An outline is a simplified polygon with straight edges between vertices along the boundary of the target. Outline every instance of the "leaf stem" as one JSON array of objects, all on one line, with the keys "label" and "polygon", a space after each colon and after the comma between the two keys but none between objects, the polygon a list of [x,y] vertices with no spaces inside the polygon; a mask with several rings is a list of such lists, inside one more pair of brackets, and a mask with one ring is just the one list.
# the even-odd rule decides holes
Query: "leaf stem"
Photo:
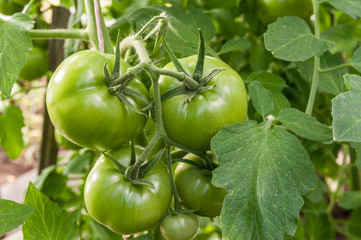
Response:
[{"label": "leaf stem", "polygon": [[350,153],[351,165],[350,169],[351,173],[351,185],[350,187],[352,191],[360,191],[361,188],[360,183],[360,174],[359,170],[355,164],[356,159],[357,155],[356,151],[354,149],[350,149]]},{"label": "leaf stem", "polygon": [[[315,99],[317,91],[319,79],[320,59],[317,55],[314,58],[314,65],[312,83],[310,92],[307,105],[306,110],[305,112],[310,115],[312,115]],[[316,0],[312,0],[315,18],[315,37],[320,40],[320,28],[319,9],[319,5],[320,3]]]},{"label": "leaf stem", "polygon": [[27,31],[29,35],[32,39],[79,39],[87,41],[89,41],[89,37],[88,33],[84,30],[78,29],[58,29],[38,30],[33,30],[33,29]]},{"label": "leaf stem", "polygon": [[345,63],[343,64],[342,64],[332,67],[324,69],[320,68],[319,71],[319,73],[325,73],[329,72],[343,68],[349,67],[352,65],[349,63]]}]

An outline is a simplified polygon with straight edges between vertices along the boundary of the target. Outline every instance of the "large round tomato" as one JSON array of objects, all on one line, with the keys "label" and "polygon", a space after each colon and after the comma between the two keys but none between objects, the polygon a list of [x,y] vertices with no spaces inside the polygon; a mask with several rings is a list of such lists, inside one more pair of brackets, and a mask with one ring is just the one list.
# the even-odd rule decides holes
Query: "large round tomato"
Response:
[{"label": "large round tomato", "polygon": [[[199,209],[195,212],[198,214],[204,216],[212,217],[220,215],[223,203],[226,193],[226,189],[216,187],[211,183],[212,175],[208,175],[199,168],[193,165],[184,163],[179,163],[175,171],[174,177],[176,186],[180,200],[183,205],[189,209]],[[188,154],[183,158],[198,162],[201,162],[200,158],[192,154]]]},{"label": "large round tomato", "polygon": [[[163,101],[162,108],[165,130],[172,139],[183,145],[196,150],[204,151],[209,150],[211,138],[219,131],[222,126],[233,124],[245,120],[247,113],[247,97],[244,84],[240,76],[234,70],[221,60],[207,56],[205,59],[203,77],[208,75],[215,69],[221,67],[226,69],[215,76],[212,80],[208,82],[207,86],[217,85],[212,90],[206,91],[195,96],[191,101],[187,101],[187,95],[185,94],[175,96]],[[168,76],[161,76],[159,80],[160,92],[164,93],[183,84],[176,79]],[[186,71],[191,77],[197,61],[197,56],[192,56],[178,60]],[[169,63],[163,68],[177,71],[173,63]]]},{"label": "large round tomato", "polygon": [[160,226],[160,229],[162,234],[165,238],[167,240],[187,240],[193,237],[196,233],[198,229],[198,219],[196,215],[192,213],[188,214],[176,214],[174,215],[170,214],[165,217],[162,222]]},{"label": "large round tomato", "polygon": [[23,7],[23,6],[20,5],[16,3],[12,0],[0,0],[0,13],[6,15],[11,15],[17,12],[21,12]]},{"label": "large round tomato", "polygon": [[[67,138],[81,146],[101,151],[113,149],[120,146],[139,134],[142,130],[146,122],[146,117],[137,113],[127,106],[114,95],[110,94],[108,90],[103,72],[104,65],[107,61],[110,73],[112,71],[114,62],[114,56],[100,53],[99,51],[87,50],[76,53],[68,58],[57,68],[50,81],[47,92],[46,101],[49,115],[55,127]],[[128,86],[131,89],[145,96],[148,96],[147,88],[138,80],[134,78]],[[139,109],[146,106],[144,102],[134,97],[127,97],[129,101]],[[129,66],[123,59],[120,63],[120,74],[124,74]]]},{"label": "large round tomato", "polygon": [[[161,161],[143,178],[153,183],[154,189],[144,186],[137,186],[126,180],[124,176],[110,160],[104,157],[100,157],[88,175],[85,185],[84,194],[85,204],[89,214],[97,221],[106,226],[112,230],[121,234],[133,234],[138,232],[147,230],[160,221],[163,216],[168,210],[170,206],[172,195],[170,180],[167,169]],[[131,155],[130,146],[126,145],[117,150],[108,152],[109,155],[118,160],[118,162],[124,166],[128,166]],[[141,152],[140,148],[136,148],[137,156]]]},{"label": "large round tomato", "polygon": [[277,20],[277,18],[285,16],[297,16],[302,18],[306,20],[309,19],[313,12],[312,0],[258,0],[258,15],[264,24],[268,24]]},{"label": "large round tomato", "polygon": [[49,67],[49,58],[45,50],[42,49],[37,47],[33,47],[33,48],[28,54],[27,61],[26,63],[21,70],[19,75],[19,79],[29,81],[40,78],[42,76],[48,71]]}]

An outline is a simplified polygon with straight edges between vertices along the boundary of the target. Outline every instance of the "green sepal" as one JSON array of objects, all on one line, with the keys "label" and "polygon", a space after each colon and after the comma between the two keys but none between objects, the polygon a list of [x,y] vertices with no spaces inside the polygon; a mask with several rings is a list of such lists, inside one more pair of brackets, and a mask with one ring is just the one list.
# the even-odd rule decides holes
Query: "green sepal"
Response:
[{"label": "green sepal", "polygon": [[192,165],[201,169],[204,169],[205,167],[205,166],[198,163],[194,161],[186,159],[180,158],[174,158],[176,159],[172,159],[172,163],[179,162],[188,164]]},{"label": "green sepal", "polygon": [[144,113],[140,111],[128,100],[123,92],[117,92],[116,95],[124,104],[137,113],[141,115],[145,115],[143,116],[148,117],[147,114]]},{"label": "green sepal", "polygon": [[205,45],[203,35],[200,28],[198,29],[199,35],[199,43],[198,56],[197,63],[195,69],[193,73],[193,77],[192,78],[198,82],[200,82],[201,79],[203,74],[203,70],[205,58]]},{"label": "green sepal", "polygon": [[203,86],[205,85],[212,79],[222,71],[227,70],[224,68],[219,67],[221,68],[217,68],[213,70],[210,74],[200,80],[201,85]]},{"label": "green sepal", "polygon": [[188,76],[189,76],[184,69],[173,52],[169,47],[165,40],[163,39],[165,38],[162,39],[163,45],[170,58],[172,62],[176,68],[178,72],[182,72],[186,74]]},{"label": "green sepal", "polygon": [[132,137],[131,144],[131,155],[130,166],[133,166],[135,164],[136,160],[136,155],[134,145],[134,140]]},{"label": "green sepal", "polygon": [[164,153],[165,149],[162,149],[148,161],[144,162],[141,166],[139,170],[139,175],[137,176],[141,179],[145,177],[147,173],[149,173],[152,169],[158,162],[161,158]]},{"label": "green sepal", "polygon": [[135,97],[139,99],[145,103],[145,104],[149,105],[150,103],[148,99],[143,95],[135,91],[128,88],[124,88],[123,91],[124,94],[127,95]]},{"label": "green sepal", "polygon": [[118,29],[118,32],[116,42],[116,46],[115,59],[113,71],[111,76],[113,80],[118,78],[119,77],[120,67],[120,47],[119,49],[120,41],[120,32]]},{"label": "green sepal", "polygon": [[130,180],[132,184],[139,186],[145,186],[150,188],[155,189],[155,188],[152,182],[148,180],[144,179],[136,179],[134,180],[132,179]]},{"label": "green sepal", "polygon": [[101,153],[105,156],[103,157],[105,157],[113,162],[114,165],[124,174],[125,174],[126,170],[127,169],[116,160],[116,159],[109,155],[104,152]]}]

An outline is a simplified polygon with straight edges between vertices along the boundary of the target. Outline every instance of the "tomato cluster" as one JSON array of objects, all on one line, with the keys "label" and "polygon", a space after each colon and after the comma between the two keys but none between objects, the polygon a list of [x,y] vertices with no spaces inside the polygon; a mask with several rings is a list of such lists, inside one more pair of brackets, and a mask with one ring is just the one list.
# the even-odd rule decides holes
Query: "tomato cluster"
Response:
[{"label": "tomato cluster", "polygon": [[[49,115],[57,130],[58,142],[69,143],[103,152],[91,170],[86,180],[84,192],[85,205],[90,216],[117,233],[128,235],[148,230],[160,223],[160,231],[166,240],[190,239],[198,230],[198,215],[212,217],[220,215],[226,190],[212,186],[212,170],[216,166],[210,154],[210,164],[204,164],[204,160],[194,155],[188,154],[176,168],[173,180],[161,157],[161,150],[165,147],[164,140],[177,142],[178,146],[200,152],[210,152],[210,141],[222,126],[245,120],[247,113],[247,98],[244,84],[239,75],[221,60],[209,57],[205,58],[202,75],[207,76],[218,67],[224,70],[205,83],[200,81],[200,87],[207,90],[195,92],[189,89],[185,92],[168,98],[161,103],[165,135],[153,147],[145,162],[136,170],[137,160],[145,151],[140,145],[132,148],[129,142],[135,137],[134,143],[145,145],[144,138],[137,136],[142,132],[156,132],[152,117],[147,120],[145,110],[142,115],[137,109],[147,109],[148,91],[142,82],[135,77],[126,83],[115,85],[121,75],[125,77],[130,66],[120,58],[119,63],[119,72],[113,80],[109,73],[115,69],[115,56],[92,50],[86,50],[77,53],[64,60],[52,76],[47,91],[46,101]],[[176,79],[165,76],[158,78],[160,93],[165,93],[184,84]],[[178,60],[186,72],[190,77],[196,66],[197,55]],[[190,211],[183,211],[179,209],[169,211],[173,194],[176,190],[181,204]],[[171,63],[162,68],[176,72],[175,65]],[[143,175],[139,174],[148,163],[153,166]],[[133,94],[125,94],[125,99],[120,97],[126,90]],[[192,99],[188,99],[190,93],[195,95]],[[117,86],[119,90],[113,90]]]}]

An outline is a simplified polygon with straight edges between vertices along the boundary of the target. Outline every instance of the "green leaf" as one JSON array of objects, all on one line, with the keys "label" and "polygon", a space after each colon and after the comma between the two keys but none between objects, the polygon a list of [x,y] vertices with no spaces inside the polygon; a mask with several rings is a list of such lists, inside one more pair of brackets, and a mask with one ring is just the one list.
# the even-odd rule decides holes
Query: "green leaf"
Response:
[{"label": "green leaf", "polygon": [[344,141],[361,142],[361,91],[353,88],[352,87],[351,91],[346,92],[338,95],[332,99],[332,105],[333,127],[333,136],[336,141]]},{"label": "green leaf", "polygon": [[283,239],[284,234],[294,235],[297,227],[297,218],[303,203],[302,196],[315,187],[315,174],[307,152],[296,137],[280,127],[267,128],[268,123],[263,123],[259,125],[254,121],[246,121],[229,126],[223,127],[216,136],[212,139],[211,146],[216,155],[220,165],[214,170],[212,182],[216,186],[228,189],[221,215],[223,238],[237,240],[244,239]]},{"label": "green leaf", "polygon": [[347,87],[349,89],[353,88],[361,90],[361,76],[354,74],[346,74],[343,76],[345,84]]},{"label": "green leaf", "polygon": [[65,167],[64,171],[64,175],[68,175],[70,173],[83,173],[85,169],[89,166],[90,162],[94,159],[95,155],[94,151],[90,150],[87,150],[79,154],[74,154],[69,161]]},{"label": "green leaf", "polygon": [[249,86],[249,94],[252,100],[252,103],[257,112],[260,113],[263,118],[264,118],[268,115],[274,110],[274,106],[273,97],[272,93],[264,88],[261,83],[257,81],[253,81]]},{"label": "green leaf", "polygon": [[332,132],[330,128],[326,125],[321,123],[311,116],[303,112],[302,112],[295,108],[287,108],[289,109],[284,109],[278,114],[277,120],[281,122],[285,126],[296,134],[304,138],[315,141],[328,141],[332,140]]},{"label": "green leaf", "polygon": [[271,73],[265,72],[255,72],[251,74],[248,77],[245,82],[248,83],[255,81],[262,83],[263,87],[273,93],[280,92],[286,87],[286,83],[284,79],[281,77],[277,75]]},{"label": "green leaf", "polygon": [[162,11],[166,11],[170,18],[170,22],[172,26],[176,29],[180,35],[184,38],[185,42],[179,39],[173,32],[169,31],[168,32],[166,39],[170,46],[173,51],[182,54],[182,56],[188,56],[197,53],[197,48],[199,40],[198,29],[200,28],[202,32],[206,45],[206,52],[208,52],[207,49],[210,49],[208,43],[216,34],[216,30],[213,24],[208,16],[204,14],[204,12],[198,9],[192,7],[188,7],[186,12],[176,7],[172,7],[170,8],[162,6],[163,7],[159,7]]},{"label": "green leaf", "polygon": [[0,64],[0,90],[6,97],[10,97],[11,92],[13,85],[17,78],[19,74],[21,68],[25,65],[27,56],[27,52],[31,50],[32,44],[31,40],[29,36],[25,31],[33,27],[33,22],[30,16],[24,14],[16,13],[11,17],[9,21],[5,21],[0,19]]},{"label": "green leaf", "polygon": [[[319,74],[319,81],[318,90],[335,95],[345,91],[345,87],[343,79],[343,75],[347,73],[347,68],[338,69],[330,72],[324,73]],[[321,56],[320,61],[320,66],[324,69],[334,67],[344,63],[341,58],[337,54],[333,56],[330,52],[326,52],[325,54]],[[297,65],[300,69],[300,73],[304,79],[311,81],[313,75],[314,63],[314,59],[312,58],[304,62],[298,62]]]},{"label": "green leaf", "polygon": [[15,159],[19,157],[25,145],[24,144],[22,132],[21,130],[24,125],[24,120],[21,109],[14,105],[9,105],[5,107],[3,114],[0,113],[0,141],[1,145],[11,159]]},{"label": "green leaf", "polygon": [[341,207],[348,210],[351,209],[356,209],[361,207],[361,192],[359,191],[352,191],[350,192],[345,192],[340,198],[338,204]]},{"label": "green leaf", "polygon": [[333,43],[333,47],[329,50],[333,54],[346,51],[353,50],[355,46],[356,46],[358,41],[355,37],[354,28],[350,26],[344,25],[336,25],[329,28],[325,31],[321,33],[321,39],[324,40],[329,41]]},{"label": "green leaf", "polygon": [[92,218],[88,217],[89,223],[90,223],[90,227],[92,231],[92,237],[93,239],[106,240],[123,240],[123,237],[119,234],[116,233],[112,231],[108,228],[93,220]]},{"label": "green leaf", "polygon": [[318,40],[312,33],[310,28],[306,22],[300,18],[293,16],[289,17],[284,17],[280,18],[275,22],[269,25],[267,30],[264,35],[265,43],[266,48],[273,53],[275,57],[283,60],[290,61],[302,61],[306,60],[311,57],[316,56],[320,56],[326,51],[332,47],[328,42],[322,40]]},{"label": "green leaf", "polygon": [[332,224],[329,220],[329,218],[327,214],[322,212],[315,211],[313,212],[306,212],[305,215],[305,229],[306,239],[321,239],[334,240],[335,238],[335,232],[333,231]]},{"label": "green leaf", "polygon": [[56,165],[50,165],[42,170],[40,174],[37,178],[35,182],[33,183],[36,188],[41,190],[46,180],[50,174],[56,171]]},{"label": "green leaf", "polygon": [[347,14],[356,19],[357,18],[361,17],[361,5],[359,0],[326,0],[324,1],[329,3],[337,9]]},{"label": "green leaf", "polygon": [[359,209],[354,210],[351,214],[349,218],[348,231],[353,235],[359,239],[361,238],[361,230],[360,226],[361,218],[361,208],[357,208]]},{"label": "green leaf", "polygon": [[146,235],[142,235],[135,238],[133,239],[140,240],[151,240],[151,235],[149,234],[144,234]]},{"label": "green leaf", "polygon": [[271,62],[273,61],[273,57],[271,53],[265,49],[263,42],[258,44],[253,43],[253,44],[250,50],[249,63],[253,72],[263,71],[267,71]]},{"label": "green leaf", "polygon": [[357,152],[357,157],[355,161],[355,166],[356,164],[357,168],[361,170],[361,156],[360,152]]},{"label": "green leaf", "polygon": [[218,54],[222,54],[234,51],[239,51],[243,52],[247,50],[250,46],[250,41],[247,39],[243,38],[239,38],[237,39],[233,39],[226,42],[222,47]]},{"label": "green leaf", "polygon": [[70,240],[77,239],[78,235],[78,228],[77,224],[72,222],[68,214],[63,210],[55,203],[49,200],[45,195],[35,188],[31,182],[26,193],[25,204],[34,207],[34,211],[32,215],[28,218],[23,226],[22,232],[23,230],[24,239],[31,240],[49,239]]},{"label": "green leaf", "polygon": [[358,71],[361,72],[361,47],[357,48],[353,55],[351,65],[353,67]]},{"label": "green leaf", "polygon": [[10,231],[16,228],[25,222],[25,221],[32,213],[34,209],[33,207],[24,204],[20,204],[9,200],[1,199],[0,200],[0,236],[1,236],[5,233]]},{"label": "green leaf", "polygon": [[327,192],[328,188],[326,184],[321,180],[318,177],[317,180],[317,184],[316,189],[310,191],[307,196],[307,199],[311,201],[310,202],[314,204],[321,203],[324,199],[324,194]]},{"label": "green leaf", "polygon": [[274,111],[273,109],[272,115],[277,116],[278,116],[279,112],[283,109],[290,108],[291,106],[290,102],[289,101],[282,93],[278,92],[277,93],[273,93],[274,107]]}]

